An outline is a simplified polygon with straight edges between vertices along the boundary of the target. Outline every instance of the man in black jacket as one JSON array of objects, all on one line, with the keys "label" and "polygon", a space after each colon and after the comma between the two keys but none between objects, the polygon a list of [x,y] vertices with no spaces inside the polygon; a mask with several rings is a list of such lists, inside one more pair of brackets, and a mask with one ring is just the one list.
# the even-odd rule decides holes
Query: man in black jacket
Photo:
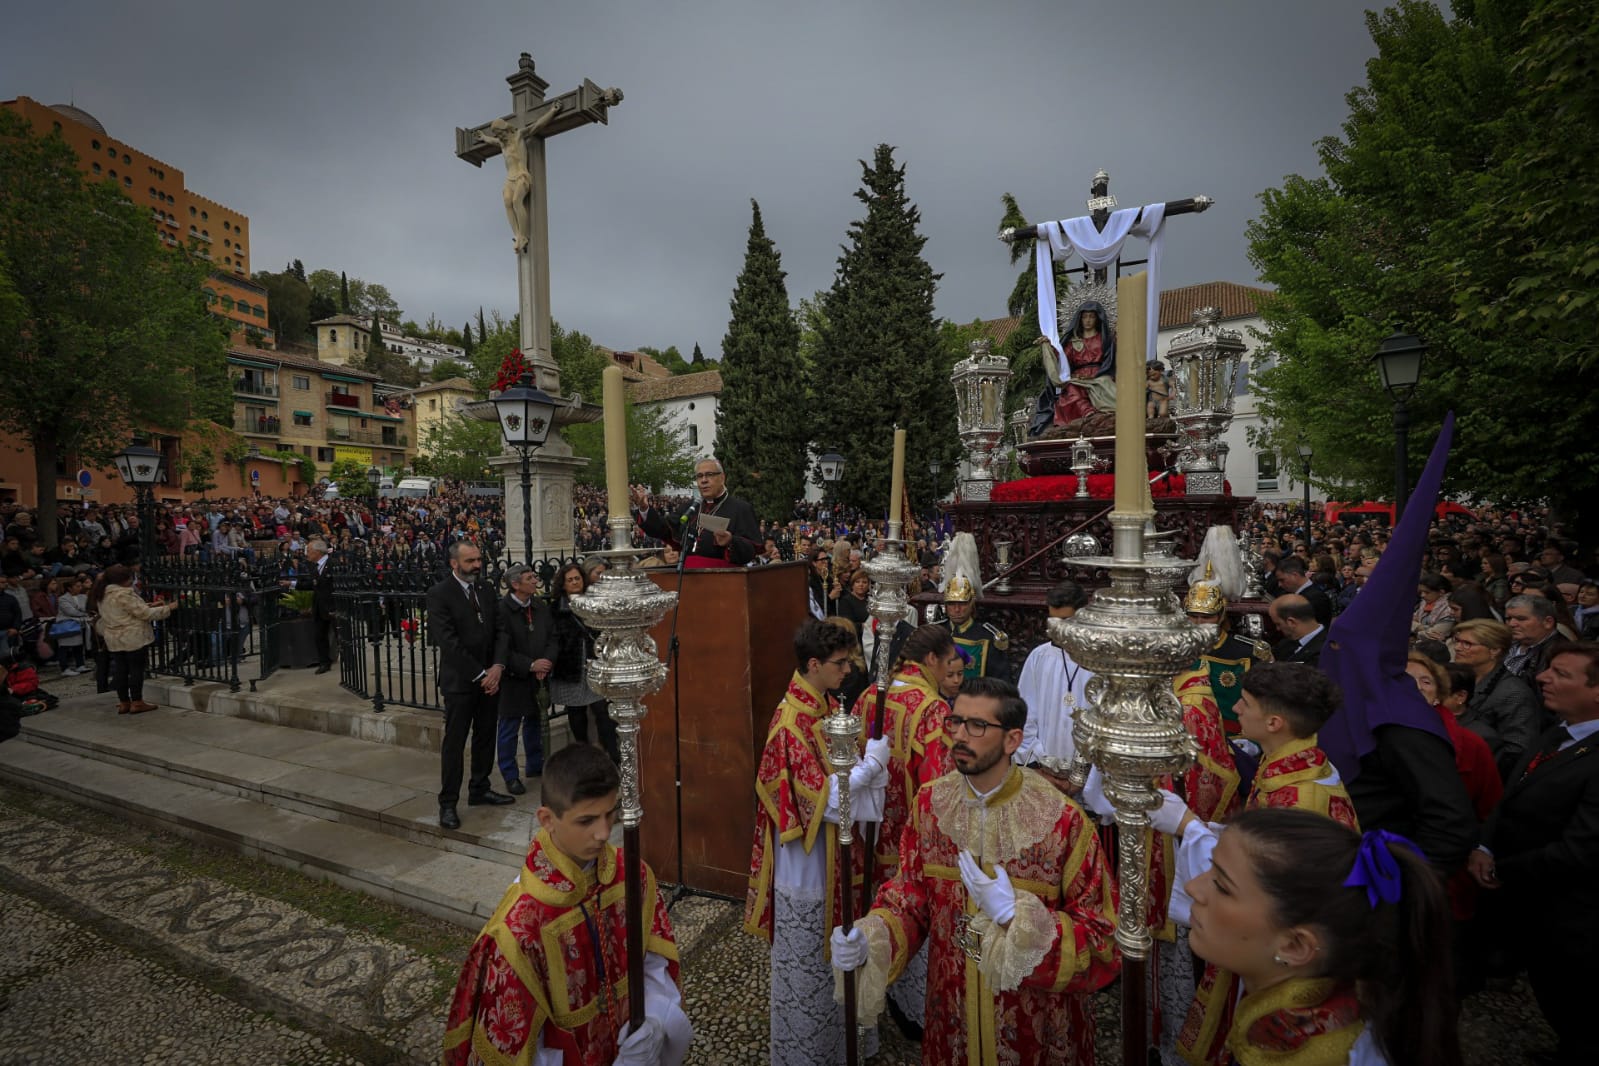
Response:
[{"label": "man in black jacket", "polygon": [[527,777],[542,775],[544,756],[542,746],[539,686],[552,670],[556,646],[553,613],[538,593],[538,579],[531,566],[516,563],[504,573],[510,591],[499,601],[494,662],[503,671],[498,695],[498,765],[511,795],[525,795],[526,789],[518,771],[518,734],[525,752]]},{"label": "man in black jacket", "polygon": [[439,824],[447,830],[461,827],[456,808],[463,770],[462,759],[469,733],[471,738],[471,774],[468,786],[468,805],[501,805],[515,802],[512,797],[493,792],[489,786],[496,738],[497,698],[503,668],[495,663],[497,604],[492,591],[477,582],[483,561],[479,548],[461,539],[450,543],[447,554],[451,573],[427,592],[427,621],[431,641],[439,648],[439,687],[445,703],[445,728],[442,743],[442,777]]},{"label": "man in black jacket", "polygon": [[313,591],[313,611],[315,644],[318,657],[317,675],[331,670],[334,620],[335,620],[332,577],[327,568],[330,558],[330,549],[327,540],[315,536],[306,544],[306,557],[312,568],[311,572],[298,578],[296,589]]},{"label": "man in black jacket", "polygon": [[1484,898],[1505,921],[1504,939],[1522,954],[1538,1005],[1560,1040],[1556,1054],[1537,1060],[1565,1064],[1592,1062],[1591,994],[1582,977],[1599,947],[1599,775],[1599,644],[1586,642],[1558,647],[1539,679],[1547,708],[1562,722],[1545,733],[1535,750],[1527,752],[1508,778],[1503,797],[1484,825],[1481,846],[1470,855],[1469,870],[1480,885],[1495,894]]},{"label": "man in black jacket", "polygon": [[[752,506],[727,492],[725,471],[718,460],[711,458],[697,462],[694,475],[701,500],[673,520],[669,520],[657,510],[650,507],[648,490],[642,486],[633,486],[630,491],[637,523],[650,536],[665,541],[680,550],[685,542],[691,543],[685,565],[690,568],[745,566],[754,561],[760,550],[759,526]],[[718,527],[726,519],[726,529],[709,529],[702,516]]]},{"label": "man in black jacket", "polygon": [[1314,666],[1318,665],[1322,649],[1326,640],[1327,630],[1317,619],[1313,605],[1303,595],[1289,594],[1276,598],[1270,606],[1270,613],[1284,637],[1271,651],[1274,659],[1281,662],[1299,662]]}]

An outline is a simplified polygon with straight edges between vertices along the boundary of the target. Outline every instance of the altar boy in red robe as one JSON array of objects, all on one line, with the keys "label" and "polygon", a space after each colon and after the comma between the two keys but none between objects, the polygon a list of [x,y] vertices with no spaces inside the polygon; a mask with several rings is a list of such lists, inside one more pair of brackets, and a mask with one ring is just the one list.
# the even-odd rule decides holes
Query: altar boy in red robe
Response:
[{"label": "altar boy in red robe", "polygon": [[450,1006],[444,1041],[444,1066],[515,1062],[539,1066],[678,1066],[693,1038],[678,984],[678,958],[670,921],[650,867],[643,870],[646,907],[645,1024],[636,1032],[628,1032],[629,996],[622,852],[608,842],[617,814],[619,779],[614,763],[598,748],[575,744],[546,761],[538,819],[540,825],[518,879],[508,889],[467,957]]}]

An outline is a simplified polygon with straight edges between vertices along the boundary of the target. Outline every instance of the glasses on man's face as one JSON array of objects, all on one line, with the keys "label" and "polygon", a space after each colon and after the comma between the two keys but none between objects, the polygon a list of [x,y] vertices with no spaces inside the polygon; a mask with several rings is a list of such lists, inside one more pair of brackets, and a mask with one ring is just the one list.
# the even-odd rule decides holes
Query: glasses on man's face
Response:
[{"label": "glasses on man's face", "polygon": [[846,668],[851,660],[847,657],[824,660],[824,665],[832,666],[840,668]]},{"label": "glasses on man's face", "polygon": [[722,476],[721,472],[712,471],[710,472],[699,472],[694,475],[696,481],[710,480]]},{"label": "glasses on man's face", "polygon": [[944,718],[943,727],[945,734],[953,736],[963,728],[970,737],[979,738],[984,736],[990,728],[1003,730],[999,723],[978,718],[949,715]]}]

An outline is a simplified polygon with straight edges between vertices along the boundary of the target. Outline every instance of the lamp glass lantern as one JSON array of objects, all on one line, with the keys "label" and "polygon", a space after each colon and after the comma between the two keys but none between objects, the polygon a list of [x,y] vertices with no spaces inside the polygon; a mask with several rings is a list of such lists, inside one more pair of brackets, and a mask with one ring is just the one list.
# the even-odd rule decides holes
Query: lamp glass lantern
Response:
[{"label": "lamp glass lantern", "polygon": [[504,441],[509,446],[524,449],[537,447],[544,444],[551,429],[556,403],[555,399],[534,386],[532,374],[524,373],[513,386],[503,391],[493,402],[496,406]]},{"label": "lamp glass lantern", "polygon": [[367,472],[366,477],[374,496],[376,496],[380,488],[383,475],[381,470],[375,466],[371,466]]},{"label": "lamp glass lantern", "polygon": [[137,488],[150,488],[164,479],[163,459],[161,453],[145,445],[131,444],[113,458],[120,477],[125,484]]},{"label": "lamp glass lantern", "polygon": [[1377,365],[1384,388],[1396,399],[1407,399],[1419,383],[1423,360],[1427,347],[1418,336],[1396,332],[1383,340],[1373,358]]},{"label": "lamp glass lantern", "polygon": [[1313,457],[1313,449],[1308,441],[1300,441],[1297,446],[1297,451],[1303,463],[1308,465]]},{"label": "lamp glass lantern", "polygon": [[830,484],[837,482],[840,478],[846,462],[845,457],[836,452],[828,452],[819,457],[818,464],[823,481]]}]

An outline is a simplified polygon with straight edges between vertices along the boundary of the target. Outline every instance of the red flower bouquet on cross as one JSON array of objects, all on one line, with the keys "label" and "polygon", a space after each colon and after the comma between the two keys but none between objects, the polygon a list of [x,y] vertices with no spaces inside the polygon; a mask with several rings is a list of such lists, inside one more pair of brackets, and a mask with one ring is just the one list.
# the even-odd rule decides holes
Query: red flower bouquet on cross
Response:
[{"label": "red flower bouquet on cross", "polygon": [[500,392],[513,386],[524,373],[533,374],[533,366],[525,360],[519,348],[511,351],[501,362],[493,387],[493,391]]}]

